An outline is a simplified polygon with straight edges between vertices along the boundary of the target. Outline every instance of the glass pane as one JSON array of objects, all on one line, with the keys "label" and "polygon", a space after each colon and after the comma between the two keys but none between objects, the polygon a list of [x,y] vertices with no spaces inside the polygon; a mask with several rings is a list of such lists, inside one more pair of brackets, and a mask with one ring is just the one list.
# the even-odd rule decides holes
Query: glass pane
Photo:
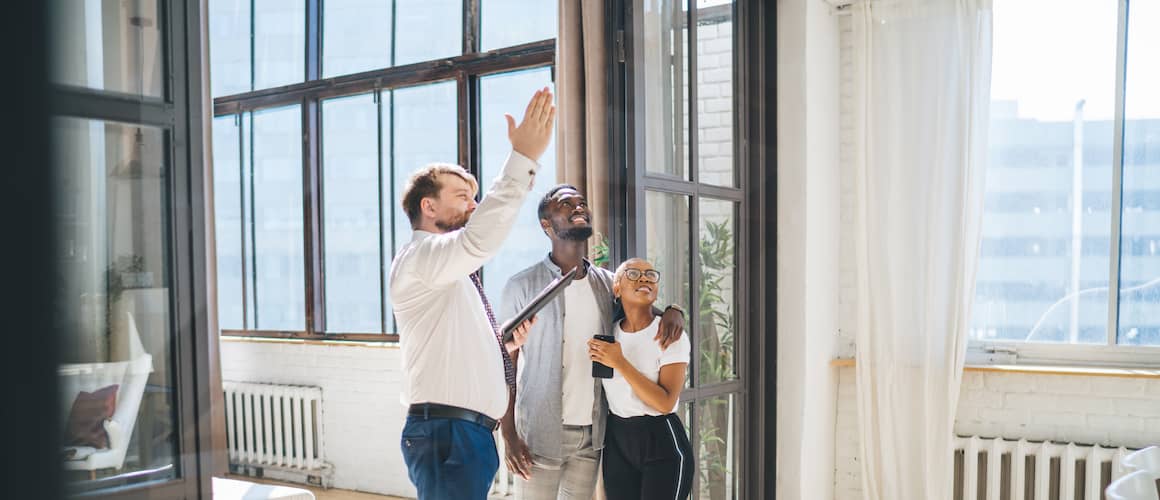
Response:
[{"label": "glass pane", "polygon": [[[394,90],[390,106],[384,106],[383,112],[385,165],[393,165],[392,178],[385,178],[383,182],[393,182],[393,185],[384,186],[384,191],[393,194],[389,204],[384,205],[384,220],[393,221],[394,233],[386,235],[394,241],[388,241],[387,259],[393,258],[393,249],[411,240],[411,224],[401,207],[403,190],[411,173],[423,166],[432,162],[458,163],[458,113],[457,86],[455,80]],[[389,261],[384,265],[384,270],[389,272]],[[392,126],[397,123],[406,126]]]},{"label": "glass pane", "polygon": [[146,97],[162,98],[163,47],[160,28],[162,21],[157,1],[90,0],[82,2],[71,0],[53,0],[51,6],[53,53],[51,60],[51,77],[54,82],[75,86]]},{"label": "glass pane", "polygon": [[737,186],[737,178],[733,155],[733,45],[732,2],[708,7],[698,6],[697,45],[697,74],[698,174],[700,182],[719,185]]},{"label": "glass pane", "polygon": [[657,304],[665,305],[675,303],[689,311],[690,254],[689,250],[690,210],[689,199],[685,196],[650,191],[646,193],[645,206],[646,217],[645,240],[647,258],[661,273],[661,280],[659,286]]},{"label": "glass pane", "polygon": [[[552,87],[551,76],[548,67],[483,77],[480,82],[481,107],[480,124],[482,169],[481,189],[486,190],[492,185],[511,150],[504,113],[511,114],[519,123],[530,99],[538,88]],[[507,280],[517,272],[545,258],[550,250],[550,244],[539,225],[537,213],[538,202],[550,188],[556,184],[556,165],[554,138],[539,161],[541,166],[536,176],[535,185],[520,210],[516,224],[499,254],[484,266],[484,285],[487,296],[496,304]]]},{"label": "glass pane", "polygon": [[695,498],[716,500],[733,499],[738,498],[737,478],[736,472],[738,455],[736,427],[739,420],[738,405],[733,394],[714,397],[697,402],[697,439],[691,442],[697,449],[698,458],[699,490],[695,493]]},{"label": "glass pane", "polygon": [[211,91],[213,97],[219,97],[251,91],[251,21],[250,0],[209,0],[209,36]]},{"label": "glass pane", "polygon": [[557,2],[538,0],[483,0],[480,2],[482,31],[481,38],[481,50],[486,51],[548,39],[555,39],[558,28],[557,17]]},{"label": "glass pane", "polygon": [[157,128],[60,117],[53,122],[57,193],[61,194],[56,209],[62,287],[53,331],[61,332],[60,399],[64,448],[60,451],[67,480],[79,489],[98,489],[101,480],[119,476],[130,482],[176,478],[177,429],[175,415],[176,401],[171,303],[172,299],[168,217],[170,210],[164,132]]},{"label": "glass pane", "polygon": [[305,80],[305,1],[273,0],[253,0],[254,16],[254,33],[253,37],[254,55],[254,90],[270,88],[301,82]]},{"label": "glass pane", "polygon": [[736,378],[735,352],[737,269],[736,249],[737,235],[736,225],[737,203],[701,198],[699,202],[699,253],[700,277],[698,293],[699,303],[698,307],[699,321],[697,327],[698,351],[701,357],[699,384],[703,385]]},{"label": "glass pane", "polygon": [[455,56],[462,54],[462,0],[395,0],[396,29],[395,34],[395,65],[403,65]]},{"label": "glass pane", "polygon": [[1133,0],[1129,10],[1127,63],[1125,89],[1124,157],[1121,242],[1120,307],[1119,344],[1160,345],[1160,92],[1160,72],[1156,68],[1153,50],[1160,45],[1160,0]]},{"label": "glass pane", "polygon": [[242,144],[242,208],[243,212],[242,223],[243,243],[242,247],[243,257],[245,314],[245,328],[250,329],[255,328],[256,312],[256,263],[254,259],[254,190],[253,179],[254,175],[253,152],[253,141],[254,137],[253,122],[253,113],[243,113],[242,118],[243,139]]},{"label": "glass pane", "polygon": [[213,121],[213,175],[217,277],[217,298],[219,327],[223,330],[237,330],[244,329],[243,282],[242,184],[240,162],[240,141],[241,137],[236,115],[217,117]]},{"label": "glass pane", "polygon": [[323,41],[322,45],[323,61],[323,77],[330,77],[384,68],[391,66],[391,51],[392,2],[388,0],[328,0],[323,3]]},{"label": "glass pane", "polygon": [[688,178],[688,131],[689,96],[688,92],[689,68],[686,2],[679,0],[639,1],[641,15],[637,30],[642,35],[637,50],[642,52],[640,72],[645,91],[637,95],[643,101],[644,115],[637,118],[644,121],[645,168],[649,174],[661,174],[683,178]]},{"label": "glass pane", "polygon": [[326,315],[326,331],[330,333],[380,333],[383,329],[382,321],[381,240],[373,236],[380,234],[380,206],[378,110],[373,93],[322,101],[323,238]]},{"label": "glass pane", "polygon": [[253,112],[252,143],[252,183],[249,187],[253,194],[252,242],[254,265],[254,291],[256,298],[254,325],[259,330],[301,331],[305,328],[304,301],[304,236],[303,231],[301,114],[298,106]]},{"label": "glass pane", "polygon": [[[1059,10],[1055,4],[1040,2],[997,2],[994,7],[994,37],[989,164],[986,179],[986,197],[972,330],[976,339],[1077,343],[1106,343],[1108,318],[1107,295],[1110,246],[1110,214],[1117,9],[1116,2],[1077,2],[1046,22],[1042,15],[1043,9]],[[1041,28],[1041,36],[1027,37],[1027,25]]]}]

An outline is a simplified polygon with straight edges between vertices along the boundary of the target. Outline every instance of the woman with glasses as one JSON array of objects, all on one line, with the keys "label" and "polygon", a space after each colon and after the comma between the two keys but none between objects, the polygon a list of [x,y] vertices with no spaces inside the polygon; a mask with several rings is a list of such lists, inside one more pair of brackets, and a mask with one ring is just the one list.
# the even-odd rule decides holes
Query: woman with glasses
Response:
[{"label": "woman with glasses", "polygon": [[614,328],[616,343],[593,339],[589,341],[589,354],[592,360],[613,368],[613,377],[602,381],[609,408],[606,439],[603,454],[603,475],[606,497],[610,500],[687,498],[691,489],[693,474],[691,447],[683,425],[676,413],[692,347],[687,335],[682,333],[679,340],[663,351],[654,339],[660,319],[651,307],[657,298],[660,273],[644,259],[630,259],[617,268],[613,283],[613,294],[621,301],[625,316]]}]

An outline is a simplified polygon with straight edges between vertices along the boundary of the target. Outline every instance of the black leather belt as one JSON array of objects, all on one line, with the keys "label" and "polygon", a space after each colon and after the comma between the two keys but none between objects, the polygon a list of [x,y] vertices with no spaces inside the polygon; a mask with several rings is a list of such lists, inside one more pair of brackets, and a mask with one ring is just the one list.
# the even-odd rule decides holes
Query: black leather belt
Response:
[{"label": "black leather belt", "polygon": [[452,406],[433,403],[422,403],[409,405],[408,414],[414,416],[421,416],[425,418],[440,418],[457,419],[475,423],[481,425],[490,430],[495,431],[499,426],[499,422],[481,413],[471,410]]}]

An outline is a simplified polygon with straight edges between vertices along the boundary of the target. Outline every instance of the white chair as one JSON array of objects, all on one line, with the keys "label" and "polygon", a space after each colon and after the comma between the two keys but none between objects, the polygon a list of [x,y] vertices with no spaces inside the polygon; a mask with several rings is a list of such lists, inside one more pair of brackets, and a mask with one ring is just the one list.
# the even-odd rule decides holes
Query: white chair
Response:
[{"label": "white chair", "polygon": [[1160,478],[1160,446],[1152,446],[1135,451],[1125,456],[1121,462],[1123,467],[1127,470],[1135,470],[1144,471],[1156,478]]},{"label": "white chair", "polygon": [[1124,476],[1111,483],[1105,491],[1107,500],[1158,500],[1158,494],[1156,478],[1145,471],[1135,471]]},{"label": "white chair", "polygon": [[124,465],[125,458],[135,425],[149,374],[153,371],[152,357],[144,349],[131,314],[126,312],[130,360],[116,362],[63,364],[58,371],[61,378],[62,389],[61,393],[64,412],[67,413],[77,395],[82,391],[91,392],[110,385],[119,384],[116,396],[116,408],[112,418],[105,421],[104,426],[109,438],[109,447],[101,449],[86,447],[75,447],[75,458],[65,461],[63,465],[66,470],[86,470],[92,472],[108,468],[121,469]]}]

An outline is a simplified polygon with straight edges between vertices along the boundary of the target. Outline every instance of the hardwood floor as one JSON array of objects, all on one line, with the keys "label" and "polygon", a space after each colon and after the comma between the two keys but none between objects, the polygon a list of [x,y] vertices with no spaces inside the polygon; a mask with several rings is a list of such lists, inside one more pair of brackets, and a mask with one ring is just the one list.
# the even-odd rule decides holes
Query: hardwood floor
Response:
[{"label": "hardwood floor", "polygon": [[348,490],[337,489],[333,489],[326,490],[312,486],[292,483],[287,483],[243,476],[238,476],[230,475],[229,478],[265,484],[290,486],[298,488],[306,489],[314,493],[316,500],[404,500],[403,498]]}]

